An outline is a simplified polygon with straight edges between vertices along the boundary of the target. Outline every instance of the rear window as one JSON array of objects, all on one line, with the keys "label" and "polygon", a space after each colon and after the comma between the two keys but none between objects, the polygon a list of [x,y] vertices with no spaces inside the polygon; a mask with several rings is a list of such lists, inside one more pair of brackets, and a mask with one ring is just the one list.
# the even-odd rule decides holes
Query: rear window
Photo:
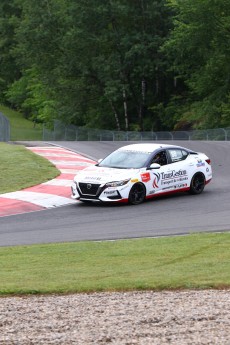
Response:
[{"label": "rear window", "polygon": [[188,152],[184,150],[180,149],[170,149],[168,150],[171,160],[172,163],[180,161],[186,159],[188,155]]}]

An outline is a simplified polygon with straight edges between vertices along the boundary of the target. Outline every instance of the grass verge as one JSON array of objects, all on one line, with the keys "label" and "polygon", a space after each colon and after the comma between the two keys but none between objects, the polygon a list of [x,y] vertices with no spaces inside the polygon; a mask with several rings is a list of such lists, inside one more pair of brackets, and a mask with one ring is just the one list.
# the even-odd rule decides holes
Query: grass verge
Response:
[{"label": "grass verge", "polygon": [[13,141],[33,140],[34,141],[39,140],[43,140],[42,139],[43,134],[42,125],[36,125],[36,127],[34,127],[34,123],[31,121],[26,119],[23,115],[23,114],[13,110],[5,106],[1,105],[0,106],[0,112],[1,112],[7,117],[10,122],[10,140]]},{"label": "grass verge", "polygon": [[1,263],[0,274],[0,295],[19,294],[31,294],[62,293],[104,291],[144,290],[151,289],[158,290],[167,289],[206,288],[221,288],[230,286],[230,232],[220,234],[198,234],[179,237],[113,241],[115,242],[90,242],[68,243],[11,247],[0,247],[0,259]]},{"label": "grass verge", "polygon": [[46,159],[42,157],[35,154],[23,146],[0,143],[0,194],[20,190],[24,188],[32,186],[49,180],[56,177],[60,174],[59,170],[51,163]]}]

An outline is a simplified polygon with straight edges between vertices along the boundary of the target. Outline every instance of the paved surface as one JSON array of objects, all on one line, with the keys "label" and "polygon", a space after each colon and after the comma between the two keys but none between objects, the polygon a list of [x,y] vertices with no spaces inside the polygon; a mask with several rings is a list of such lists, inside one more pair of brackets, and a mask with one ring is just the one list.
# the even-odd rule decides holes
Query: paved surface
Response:
[{"label": "paved surface", "polygon": [[[212,345],[218,344],[230,345],[229,290],[208,290],[204,291],[184,291],[108,293],[84,294],[61,296],[39,296],[2,298],[0,309],[0,344],[17,344],[23,345],[36,344],[120,344],[156,344],[189,345],[193,344]],[[152,200],[136,207],[125,206],[119,207],[88,205],[78,203],[56,208],[46,209],[43,204],[41,212],[31,212],[0,218],[0,245],[10,245],[93,239],[107,239],[170,235],[196,231],[230,230],[230,193],[229,178],[230,166],[229,143],[188,143],[182,145],[205,152],[211,157],[214,174],[214,179],[201,196],[190,197],[186,194]],[[103,157],[121,143],[60,143],[78,152],[82,152],[96,158]],[[8,198],[8,202],[18,202]],[[61,180],[67,179],[62,176]]]},{"label": "paved surface", "polygon": [[60,175],[56,178],[48,182],[18,191],[2,194],[0,196],[0,217],[5,216],[36,211],[73,204],[76,204],[76,201],[70,198],[71,191],[69,190],[74,177],[78,171],[83,169],[88,166],[94,164],[92,160],[73,152],[60,147],[50,146],[46,147],[27,147],[33,152],[46,158],[54,164],[60,171]]},{"label": "paved surface", "polygon": [[[87,205],[80,203],[73,204],[62,207],[48,209],[40,212],[33,212],[0,218],[0,246],[24,244],[90,240],[112,240],[122,238],[149,237],[159,236],[178,235],[195,232],[220,231],[230,231],[230,186],[229,182],[230,162],[230,142],[190,142],[179,142],[180,145],[199,151],[204,152],[211,158],[214,176],[212,181],[201,195],[192,196],[185,193],[166,197],[157,198],[137,206],[120,205]],[[54,144],[73,150],[77,153],[83,153],[95,159],[99,159],[112,151],[118,146],[122,146],[124,142],[55,142]]]}]

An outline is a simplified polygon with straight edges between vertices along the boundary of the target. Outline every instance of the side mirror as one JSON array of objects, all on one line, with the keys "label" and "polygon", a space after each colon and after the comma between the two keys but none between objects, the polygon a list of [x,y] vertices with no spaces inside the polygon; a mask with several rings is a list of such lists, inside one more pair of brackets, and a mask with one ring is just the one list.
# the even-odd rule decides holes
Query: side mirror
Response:
[{"label": "side mirror", "polygon": [[157,163],[152,163],[149,168],[149,170],[156,169],[160,169],[161,167],[161,165]]}]

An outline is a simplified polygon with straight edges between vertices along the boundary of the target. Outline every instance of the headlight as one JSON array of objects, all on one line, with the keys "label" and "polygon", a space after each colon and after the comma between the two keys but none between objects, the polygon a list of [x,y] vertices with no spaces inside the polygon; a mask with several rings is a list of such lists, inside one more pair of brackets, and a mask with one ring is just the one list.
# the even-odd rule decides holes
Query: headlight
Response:
[{"label": "headlight", "polygon": [[106,184],[105,186],[108,187],[115,187],[122,186],[126,184],[130,181],[130,179],[126,179],[126,180],[119,181],[115,181],[107,183]]}]

